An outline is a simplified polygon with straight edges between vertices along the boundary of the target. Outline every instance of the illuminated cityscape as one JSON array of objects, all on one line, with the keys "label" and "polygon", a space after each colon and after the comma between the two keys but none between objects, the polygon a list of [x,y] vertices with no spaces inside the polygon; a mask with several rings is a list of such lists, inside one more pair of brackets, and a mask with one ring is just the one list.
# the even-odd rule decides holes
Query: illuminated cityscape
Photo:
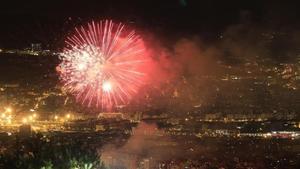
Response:
[{"label": "illuminated cityscape", "polygon": [[300,31],[298,4],[266,1],[258,2],[231,2],[185,0],[171,1],[136,1],[126,2],[114,0],[110,2],[58,2],[10,2],[0,9],[1,26],[0,31],[0,169],[296,169],[300,168]]}]

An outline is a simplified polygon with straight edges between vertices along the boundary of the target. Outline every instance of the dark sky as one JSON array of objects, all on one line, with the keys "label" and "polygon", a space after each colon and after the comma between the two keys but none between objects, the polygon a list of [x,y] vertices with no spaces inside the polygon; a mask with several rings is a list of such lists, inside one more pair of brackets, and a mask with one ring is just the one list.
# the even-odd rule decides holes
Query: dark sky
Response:
[{"label": "dark sky", "polygon": [[1,22],[0,33],[0,47],[23,47],[33,42],[52,43],[57,43],[63,35],[70,30],[73,25],[93,19],[101,19],[110,18],[124,22],[133,21],[135,25],[148,31],[163,35],[167,37],[180,36],[184,36],[190,34],[200,34],[209,38],[220,32],[230,25],[247,22],[258,25],[263,24],[276,27],[280,26],[291,27],[297,30],[300,13],[299,7],[297,3],[270,0],[270,1],[256,0],[228,0],[224,1],[218,0],[133,0],[129,1],[125,0],[112,0],[108,1],[94,0],[75,1],[67,0],[57,0],[21,1],[11,0],[13,1],[1,2],[0,11],[0,18]]}]

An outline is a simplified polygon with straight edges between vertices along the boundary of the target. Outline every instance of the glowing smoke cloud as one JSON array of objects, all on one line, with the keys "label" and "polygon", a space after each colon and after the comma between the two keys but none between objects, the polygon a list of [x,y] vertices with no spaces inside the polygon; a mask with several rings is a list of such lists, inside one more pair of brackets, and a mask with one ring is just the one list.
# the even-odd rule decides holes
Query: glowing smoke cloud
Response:
[{"label": "glowing smoke cloud", "polygon": [[145,75],[141,68],[145,66],[144,65],[146,58],[145,46],[141,38],[132,31],[130,32],[126,31],[124,25],[120,23],[116,24],[111,21],[105,20],[106,21],[92,22],[85,27],[75,28],[75,33],[67,38],[65,42],[66,46],[60,56],[61,62],[58,68],[61,80],[64,84],[65,90],[75,95],[77,101],[89,107],[93,106],[105,108],[111,108],[113,105],[124,104],[128,103],[134,94],[136,94],[139,88],[143,83],[143,79]]}]

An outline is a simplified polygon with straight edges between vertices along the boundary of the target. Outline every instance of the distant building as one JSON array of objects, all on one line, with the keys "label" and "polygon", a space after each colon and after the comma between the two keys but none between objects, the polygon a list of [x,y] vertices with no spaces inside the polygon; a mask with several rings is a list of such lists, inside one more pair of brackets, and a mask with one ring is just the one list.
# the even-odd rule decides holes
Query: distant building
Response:
[{"label": "distant building", "polygon": [[7,88],[17,88],[21,85],[17,84],[5,84],[4,87]]},{"label": "distant building", "polygon": [[95,131],[105,131],[105,126],[104,125],[96,124]]},{"label": "distant building", "polygon": [[31,46],[31,51],[41,51],[42,49],[42,45],[39,43],[32,43]]},{"label": "distant building", "polygon": [[110,155],[103,155],[102,160],[108,168],[109,167],[110,167],[114,165],[113,161],[113,157]]},{"label": "distant building", "polygon": [[140,112],[136,112],[138,113],[135,113],[132,119],[133,120],[137,122],[138,122],[142,119],[142,115],[144,115]]},{"label": "distant building", "polygon": [[124,117],[123,113],[100,113],[98,116],[98,118],[109,118],[107,119],[111,118],[124,119]]},{"label": "distant building", "polygon": [[145,159],[143,159],[140,163],[140,165],[139,165],[141,169],[150,169],[151,167],[150,162],[151,160],[147,158]]},{"label": "distant building", "polygon": [[144,169],[150,169],[150,160],[148,159],[144,159]]}]

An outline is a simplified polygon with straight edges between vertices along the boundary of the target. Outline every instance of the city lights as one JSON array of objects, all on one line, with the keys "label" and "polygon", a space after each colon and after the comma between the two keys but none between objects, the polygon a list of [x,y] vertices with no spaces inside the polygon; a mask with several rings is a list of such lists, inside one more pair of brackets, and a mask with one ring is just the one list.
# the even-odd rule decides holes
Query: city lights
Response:
[{"label": "city lights", "polygon": [[30,116],[28,117],[29,121],[33,121],[33,116]]},{"label": "city lights", "polygon": [[66,117],[68,119],[72,116],[69,114],[67,114]]},{"label": "city lights", "polygon": [[12,108],[8,107],[6,109],[5,107],[5,112],[11,113],[12,112]]},{"label": "city lights", "polygon": [[26,124],[28,122],[27,118],[23,118],[22,121],[22,123]]}]

